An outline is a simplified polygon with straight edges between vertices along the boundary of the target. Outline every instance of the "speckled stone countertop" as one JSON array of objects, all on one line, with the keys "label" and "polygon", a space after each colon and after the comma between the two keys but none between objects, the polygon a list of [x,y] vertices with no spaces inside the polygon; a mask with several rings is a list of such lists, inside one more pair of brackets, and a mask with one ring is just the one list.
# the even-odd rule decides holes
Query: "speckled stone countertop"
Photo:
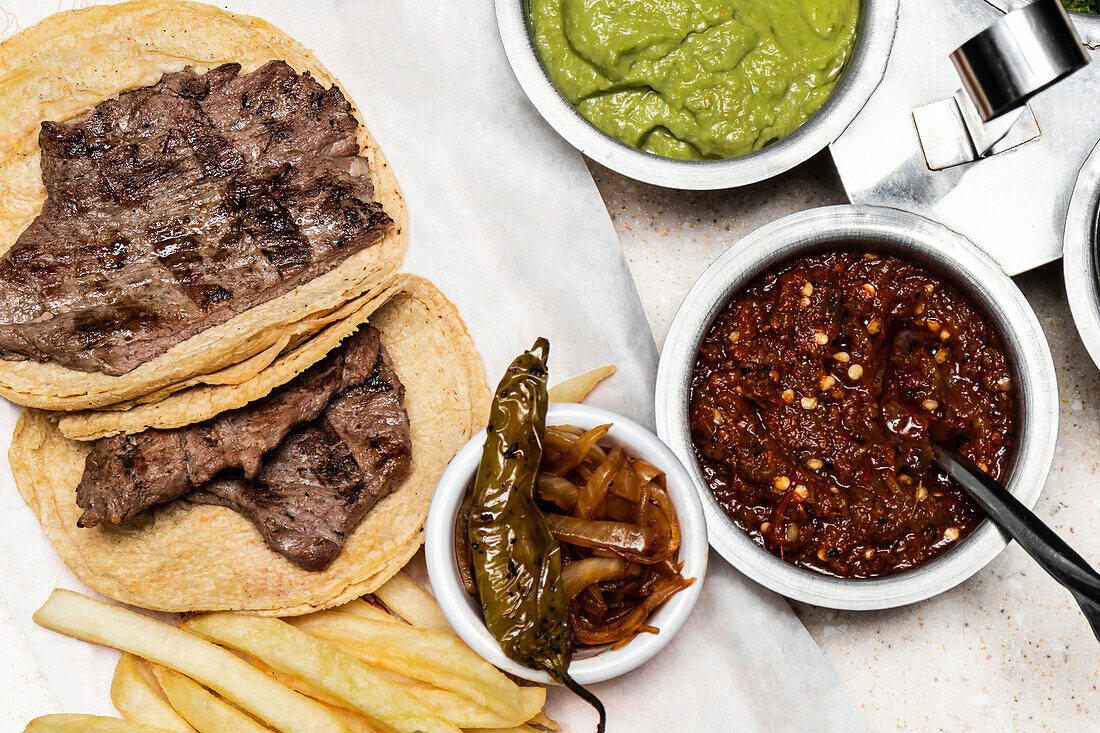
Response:
[{"label": "speckled stone countertop", "polygon": [[[961,586],[923,603],[883,612],[841,612],[793,603],[796,612],[839,672],[873,730],[1017,730],[1100,731],[1100,647],[1069,594],[1047,576],[1014,543],[983,570]],[[658,344],[662,343],[678,305],[699,274],[737,238],[774,219],[806,208],[847,202],[828,154],[822,154],[779,179],[736,190],[711,192],[672,191],[631,181],[590,162],[592,172],[615,224]],[[1052,349],[1059,384],[1061,421],[1054,465],[1035,511],[1088,560],[1100,565],[1100,375],[1077,336],[1066,300],[1060,262],[1016,278],[1043,325]]]}]

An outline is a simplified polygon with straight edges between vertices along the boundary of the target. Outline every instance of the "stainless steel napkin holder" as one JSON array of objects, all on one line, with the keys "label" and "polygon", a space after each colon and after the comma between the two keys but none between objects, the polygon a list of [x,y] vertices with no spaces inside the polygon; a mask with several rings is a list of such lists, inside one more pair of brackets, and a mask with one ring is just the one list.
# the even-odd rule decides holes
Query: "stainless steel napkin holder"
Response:
[{"label": "stainless steel napkin holder", "polygon": [[949,56],[963,84],[953,96],[913,109],[913,119],[924,156],[930,170],[940,170],[1004,152],[1039,137],[1041,130],[1027,99],[1088,64],[1089,57],[1059,0],[1038,0],[1028,5],[1010,12],[964,43]]},{"label": "stainless steel napkin holder", "polygon": [[988,122],[1022,105],[1030,97],[1087,65],[1090,59],[1060,0],[1035,0],[1026,6],[1013,10],[964,43],[951,54],[951,59],[962,81],[964,90],[973,102],[983,122]]},{"label": "stainless steel napkin holder", "polygon": [[1100,70],[1078,38],[1100,39],[1100,34],[1074,32],[1099,18],[1069,17],[1058,0],[1040,0],[1023,6],[1019,0],[925,0],[901,3],[897,33],[883,80],[864,108],[830,150],[852,203],[890,206],[926,216],[962,233],[992,255],[1012,275],[1060,257],[1070,195],[1077,173],[1100,134],[1094,111],[1100,96]]}]

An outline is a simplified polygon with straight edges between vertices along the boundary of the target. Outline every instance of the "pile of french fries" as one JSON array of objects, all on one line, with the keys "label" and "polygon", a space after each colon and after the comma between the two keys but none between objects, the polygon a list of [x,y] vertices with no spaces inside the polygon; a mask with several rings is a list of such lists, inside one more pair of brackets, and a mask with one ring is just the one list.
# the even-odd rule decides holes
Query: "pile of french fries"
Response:
[{"label": "pile of french fries", "polygon": [[433,597],[402,572],[377,591],[372,600],[359,599],[331,610],[283,619],[224,612],[189,616],[178,627],[66,590],[56,589],[34,618],[39,625],[74,638],[123,650],[111,687],[112,701],[124,719],[84,715],[48,715],[29,723],[25,733],[133,733],[155,731],[179,733],[257,733],[265,731],[331,733],[536,733],[541,729],[557,730],[556,724],[542,713],[546,695],[544,688],[520,686],[468,648],[453,631]]}]

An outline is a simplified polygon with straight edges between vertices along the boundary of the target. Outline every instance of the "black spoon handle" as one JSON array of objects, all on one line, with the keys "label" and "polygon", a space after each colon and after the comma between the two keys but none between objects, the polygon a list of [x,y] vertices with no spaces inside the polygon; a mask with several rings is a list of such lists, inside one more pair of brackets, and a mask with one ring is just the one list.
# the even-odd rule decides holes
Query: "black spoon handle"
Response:
[{"label": "black spoon handle", "polygon": [[940,445],[934,445],[937,463],[950,475],[960,483],[990,517],[1015,540],[1045,570],[1056,580],[1070,590],[1078,601],[1100,639],[1100,575],[1053,531],[997,482],[983,472],[967,459]]},{"label": "black spoon handle", "polygon": [[1075,592],[1071,591],[1071,593],[1077,601],[1085,616],[1089,622],[1096,637],[1100,640],[1100,605],[1089,598],[1081,595]]}]

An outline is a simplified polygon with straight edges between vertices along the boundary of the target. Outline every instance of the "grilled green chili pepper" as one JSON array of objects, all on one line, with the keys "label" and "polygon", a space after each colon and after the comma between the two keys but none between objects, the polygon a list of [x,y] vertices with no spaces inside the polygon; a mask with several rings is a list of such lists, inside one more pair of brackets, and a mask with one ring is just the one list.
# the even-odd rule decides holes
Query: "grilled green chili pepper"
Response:
[{"label": "grilled green chili pepper", "polygon": [[572,654],[573,630],[562,578],[562,552],[534,498],[540,465],[548,399],[546,358],[550,347],[546,339],[540,338],[529,351],[516,358],[499,384],[492,405],[483,454],[474,486],[468,526],[475,580],[486,623],[508,657],[525,666],[546,671],[594,707],[599,714],[598,733],[604,731],[605,711],[599,700],[570,677],[567,669]]}]

